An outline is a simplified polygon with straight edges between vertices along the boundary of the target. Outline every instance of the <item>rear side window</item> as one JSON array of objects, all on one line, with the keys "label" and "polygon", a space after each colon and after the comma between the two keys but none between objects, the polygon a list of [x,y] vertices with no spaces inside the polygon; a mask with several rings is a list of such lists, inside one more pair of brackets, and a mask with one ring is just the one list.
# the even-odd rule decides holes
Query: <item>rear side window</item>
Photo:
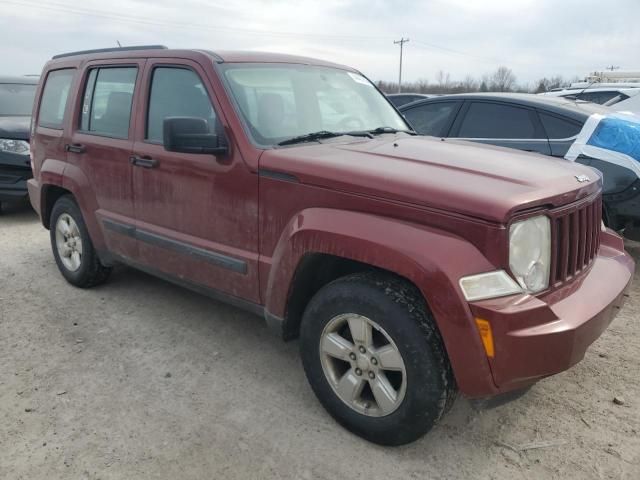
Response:
[{"label": "rear side window", "polygon": [[564,139],[572,137],[578,134],[582,127],[580,124],[540,112],[539,114],[544,128],[549,139]]},{"label": "rear side window", "polygon": [[47,128],[62,129],[67,100],[75,71],[74,69],[63,69],[49,72],[46,81],[43,91],[39,112],[39,125]]},{"label": "rear side window", "polygon": [[448,124],[456,110],[458,105],[456,102],[437,102],[423,105],[412,108],[404,112],[405,117],[416,131],[422,135],[438,136],[442,136],[446,134],[444,130]]},{"label": "rear side window", "polygon": [[533,118],[534,112],[526,109],[503,104],[475,102],[471,104],[462,123],[457,136],[462,138],[487,139],[530,139],[543,138],[542,132],[537,132]]},{"label": "rear side window", "polygon": [[147,120],[147,133],[146,137],[148,141],[161,143],[163,139],[163,127],[164,119],[168,117],[195,117],[205,119],[208,123],[211,134],[215,132],[216,116],[205,88],[197,74],[190,69],[171,67],[159,67],[154,69],[153,73]]},{"label": "rear side window", "polygon": [[80,125],[81,130],[105,136],[119,138],[128,138],[132,101],[137,73],[137,67],[106,67],[91,70],[88,76],[84,94]]}]

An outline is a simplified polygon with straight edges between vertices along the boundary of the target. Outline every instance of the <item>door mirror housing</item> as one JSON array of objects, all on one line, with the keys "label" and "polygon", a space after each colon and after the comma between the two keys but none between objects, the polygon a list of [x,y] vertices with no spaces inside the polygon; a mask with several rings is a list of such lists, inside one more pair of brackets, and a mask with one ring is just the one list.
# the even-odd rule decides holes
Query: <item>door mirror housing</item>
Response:
[{"label": "door mirror housing", "polygon": [[229,152],[224,136],[211,133],[207,120],[202,118],[194,117],[166,117],[163,122],[163,144],[166,151],[197,154],[206,154],[223,155]]}]

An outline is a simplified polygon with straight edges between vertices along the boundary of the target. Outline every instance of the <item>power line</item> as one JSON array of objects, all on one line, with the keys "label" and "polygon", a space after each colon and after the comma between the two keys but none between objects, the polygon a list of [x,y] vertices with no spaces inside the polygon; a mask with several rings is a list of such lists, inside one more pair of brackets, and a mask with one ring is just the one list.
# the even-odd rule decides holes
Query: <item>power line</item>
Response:
[{"label": "power line", "polygon": [[[191,23],[157,20],[139,16],[120,14],[83,7],[77,7],[69,4],[49,0],[46,4],[40,4],[32,0],[0,0],[0,4],[10,5],[71,14],[83,17],[90,17],[106,19],[118,23],[123,23],[171,28],[190,29],[198,29],[208,31],[237,32],[246,35],[288,38],[317,38],[334,39],[342,41],[363,42],[384,42],[394,39],[388,36],[330,34],[303,32],[293,32],[236,28],[220,25]],[[423,41],[413,38],[412,42],[419,48],[435,49],[450,55],[456,55],[474,59],[493,64],[531,64],[512,59],[508,61],[481,56]],[[571,68],[590,68],[585,66]]]},{"label": "power line", "polygon": [[[132,15],[127,15],[71,5],[70,4],[53,1],[49,1],[45,4],[40,4],[32,0],[0,0],[0,3],[29,7],[42,10],[68,13],[80,16],[87,16],[106,19],[116,22],[153,26],[197,29],[209,31],[225,31],[260,36],[285,37],[330,38],[342,40],[363,41],[386,41],[394,39],[389,36],[328,34],[303,32],[293,32],[266,30],[245,29],[212,24],[202,24],[160,20]],[[451,54],[477,58],[484,58],[470,54],[434,44],[420,41],[414,39],[415,42],[423,47],[440,50]]]},{"label": "power line", "polygon": [[399,41],[394,41],[394,44],[399,45],[400,45],[400,54],[399,71],[398,92],[399,93],[401,93],[402,77],[402,70],[403,52],[403,48],[404,44],[410,41],[408,37],[406,40],[403,36]]},{"label": "power line", "polygon": [[454,55],[462,56],[470,58],[474,58],[488,63],[499,64],[510,63],[512,62],[505,62],[499,59],[488,57],[481,56],[453,49],[447,47],[443,47],[438,45],[415,40],[416,45],[438,50]]},{"label": "power line", "polygon": [[[53,2],[49,1],[44,5],[30,1],[0,0],[0,3],[15,5],[23,7],[26,6],[37,9],[67,13],[83,16],[87,16],[106,19],[118,22],[164,27],[193,28],[211,31],[224,31],[235,32],[252,35],[283,37],[304,37],[333,38],[343,40],[384,40],[385,37],[375,36],[347,35],[277,31],[265,30],[257,30],[238,28],[219,25],[207,25],[203,24],[156,20],[133,15],[125,15],[81,7],[77,7],[69,4]],[[386,37],[386,40],[390,39],[394,37]]]}]

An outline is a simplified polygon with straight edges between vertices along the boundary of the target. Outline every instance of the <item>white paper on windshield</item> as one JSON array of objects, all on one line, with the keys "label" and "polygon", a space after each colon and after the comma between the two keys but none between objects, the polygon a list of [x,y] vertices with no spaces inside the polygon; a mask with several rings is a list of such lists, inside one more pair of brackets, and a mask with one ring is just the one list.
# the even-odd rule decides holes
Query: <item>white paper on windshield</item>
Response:
[{"label": "white paper on windshield", "polygon": [[347,72],[350,77],[355,81],[358,83],[365,85],[372,86],[372,85],[367,79],[360,75],[356,74],[352,72]]}]

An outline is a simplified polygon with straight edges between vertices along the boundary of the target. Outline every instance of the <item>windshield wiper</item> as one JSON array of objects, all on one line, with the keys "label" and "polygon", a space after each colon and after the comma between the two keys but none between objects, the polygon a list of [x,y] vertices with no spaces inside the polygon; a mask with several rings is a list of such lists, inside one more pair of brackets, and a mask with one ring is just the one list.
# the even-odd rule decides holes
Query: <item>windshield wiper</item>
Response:
[{"label": "windshield wiper", "polygon": [[367,137],[371,137],[371,133],[367,132],[335,132],[324,130],[296,136],[280,142],[276,145],[283,146],[306,142],[342,136],[346,135],[353,136]]},{"label": "windshield wiper", "polygon": [[374,135],[378,134],[397,133],[406,133],[410,135],[417,135],[416,131],[410,130],[399,130],[392,127],[384,126],[386,127],[380,127],[370,130],[366,131],[369,133]]}]

